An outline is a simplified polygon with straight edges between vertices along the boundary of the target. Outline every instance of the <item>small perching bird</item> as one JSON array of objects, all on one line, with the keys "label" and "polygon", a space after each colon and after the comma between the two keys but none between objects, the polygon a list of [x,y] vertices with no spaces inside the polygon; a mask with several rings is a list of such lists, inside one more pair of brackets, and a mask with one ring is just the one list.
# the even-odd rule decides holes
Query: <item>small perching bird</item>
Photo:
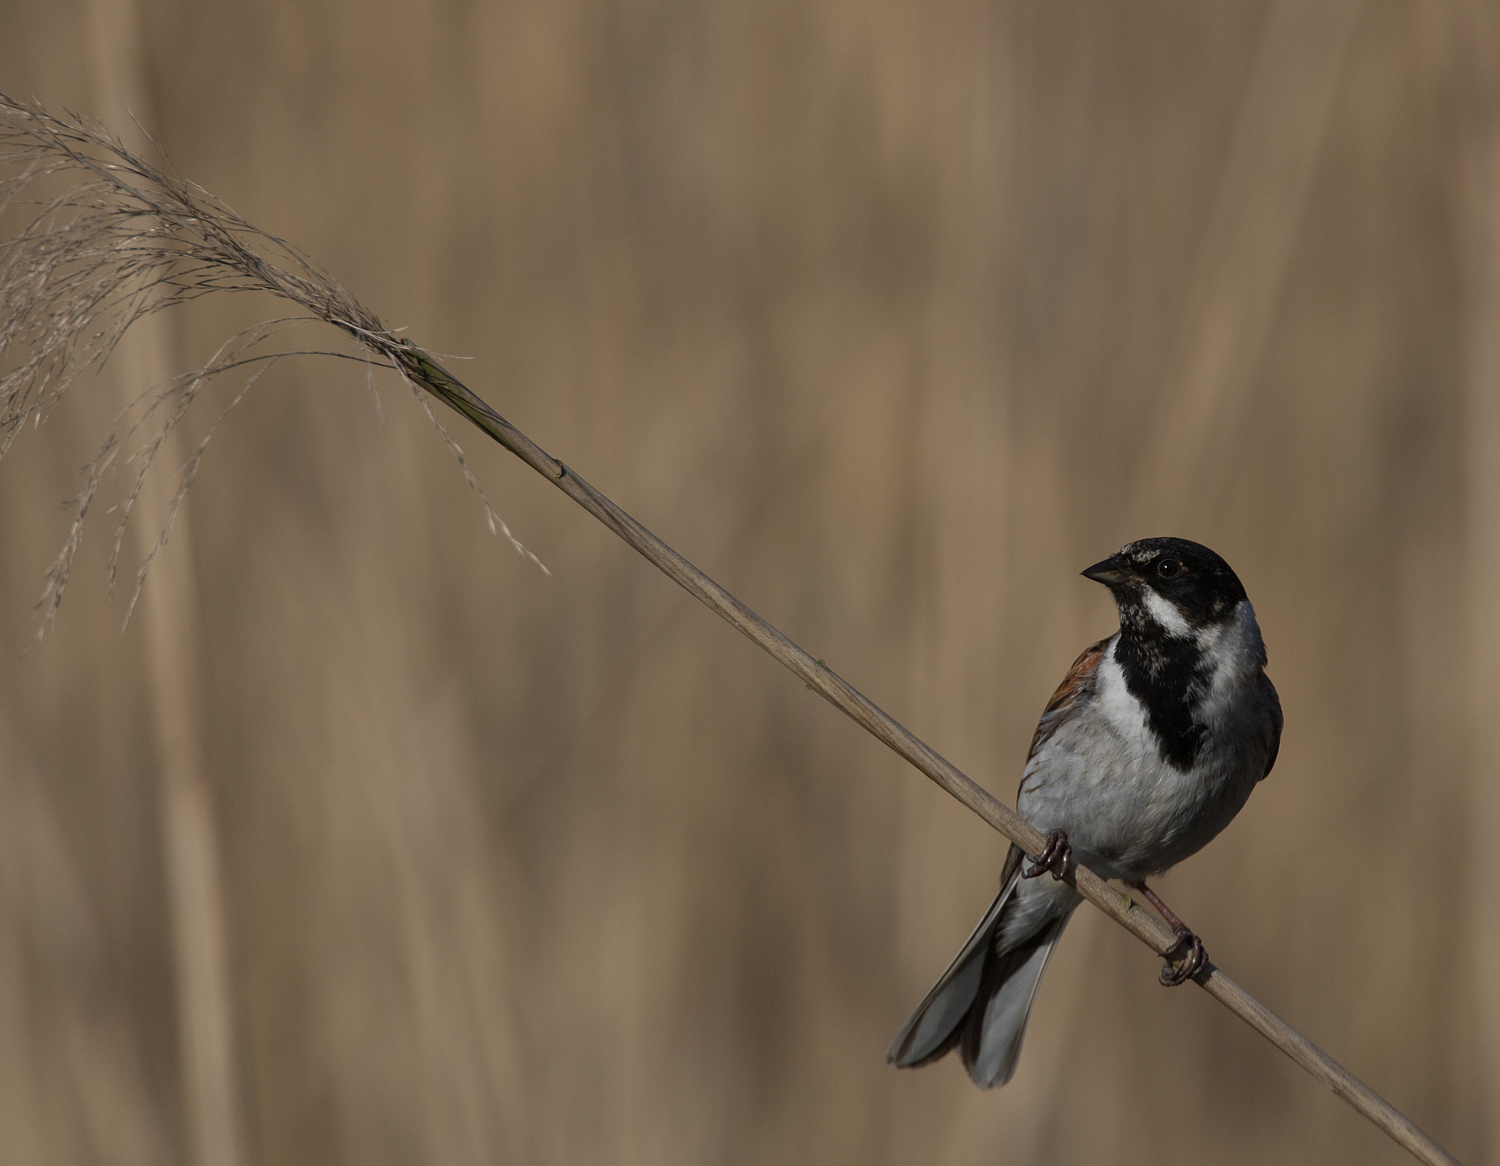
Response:
[{"label": "small perching bird", "polygon": [[1109,587],[1118,605],[1121,630],[1083,652],[1046,706],[1035,732],[1017,797],[1017,812],[1048,839],[1044,849],[1031,864],[1013,844],[1002,871],[999,893],[962,949],[892,1041],[886,1059],[899,1068],[923,1066],[957,1047],[970,1077],[983,1089],[1006,1084],[1015,1071],[1034,997],[1052,950],[1081,898],[1063,878],[1075,859],[1103,878],[1120,879],[1150,900],[1179,937],[1161,981],[1176,986],[1195,976],[1208,961],[1202,943],[1144,883],[1198,851],[1229,823],[1276,761],[1283,720],[1276,690],[1265,673],[1266,655],[1255,614],[1239,579],[1221,557],[1202,545],[1178,538],[1150,538],[1131,543],[1082,574]]}]

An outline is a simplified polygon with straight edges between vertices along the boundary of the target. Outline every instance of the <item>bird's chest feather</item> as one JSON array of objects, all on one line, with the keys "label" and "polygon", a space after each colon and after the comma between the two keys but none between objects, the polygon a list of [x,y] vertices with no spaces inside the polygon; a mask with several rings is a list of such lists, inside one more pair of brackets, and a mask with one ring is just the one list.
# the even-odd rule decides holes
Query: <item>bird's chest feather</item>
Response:
[{"label": "bird's chest feather", "polygon": [[[1258,661],[1245,668],[1247,644],[1235,626],[1225,625],[1196,647],[1191,668],[1180,674],[1177,689],[1162,685],[1142,699],[1142,685],[1130,675],[1131,657],[1114,643],[1099,664],[1089,700],[1033,754],[1023,781],[1017,809],[1039,829],[1065,828],[1074,846],[1099,871],[1130,877],[1167,868],[1201,847],[1232,819],[1260,775],[1245,712],[1245,697]],[[1168,708],[1152,708],[1152,697]]]}]

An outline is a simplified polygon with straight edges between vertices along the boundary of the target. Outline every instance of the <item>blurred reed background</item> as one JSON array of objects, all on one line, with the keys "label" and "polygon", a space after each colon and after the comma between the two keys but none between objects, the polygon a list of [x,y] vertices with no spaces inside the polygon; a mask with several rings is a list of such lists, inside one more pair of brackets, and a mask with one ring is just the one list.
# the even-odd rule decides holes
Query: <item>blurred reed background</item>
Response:
[{"label": "blurred reed background", "polygon": [[[1500,9],[1466,0],[1115,4],[881,0],[749,4],[460,0],[422,5],[334,0],[8,0],[0,44],[0,89],[153,134],[182,173],[321,261],[369,306],[431,349],[474,357],[454,369],[523,429],[995,791],[1010,799],[1038,711],[1077,650],[1114,627],[1108,596],[1075,573],[1131,537],[1178,532],[1221,550],[1255,598],[1288,718],[1280,764],[1227,834],[1163,885],[1223,966],[1472,1165],[1500,1153],[1500,282]],[[91,527],[56,628],[23,658],[43,573],[66,533],[65,499],[131,385],[201,362],[254,305],[209,302],[161,321],[0,463],[0,1024],[0,1162],[24,1164],[992,1162],[1404,1162],[1403,1153],[1201,993],[1158,988],[1155,957],[1084,909],[1044,984],[1017,1081],[983,1096],[952,1062],[907,1075],[884,1067],[884,1045],[989,900],[1005,843],[741,640],[519,463],[449,419],[499,512],[552,570],[549,578],[486,532],[481,507],[404,387],[325,360],[278,365],[224,424],[129,630],[102,585],[110,518]],[[213,421],[209,402],[172,461]]]}]

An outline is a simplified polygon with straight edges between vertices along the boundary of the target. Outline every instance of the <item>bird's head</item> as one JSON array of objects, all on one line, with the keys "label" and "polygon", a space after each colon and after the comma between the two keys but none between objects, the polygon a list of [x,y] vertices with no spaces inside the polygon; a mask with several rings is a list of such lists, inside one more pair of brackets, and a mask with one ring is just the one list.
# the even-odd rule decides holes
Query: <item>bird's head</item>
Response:
[{"label": "bird's head", "polygon": [[1174,537],[1154,537],[1131,542],[1110,557],[1082,571],[1083,576],[1109,587],[1120,610],[1122,625],[1146,616],[1170,633],[1185,636],[1229,618],[1247,595],[1237,575],[1219,555],[1201,544]]}]

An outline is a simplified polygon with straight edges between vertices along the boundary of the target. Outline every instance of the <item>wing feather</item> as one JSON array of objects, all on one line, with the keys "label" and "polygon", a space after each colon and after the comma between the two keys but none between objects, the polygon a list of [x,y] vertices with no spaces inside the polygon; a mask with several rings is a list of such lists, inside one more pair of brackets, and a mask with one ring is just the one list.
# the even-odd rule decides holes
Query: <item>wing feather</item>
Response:
[{"label": "wing feather", "polygon": [[1259,678],[1263,696],[1269,707],[1269,719],[1270,723],[1269,746],[1266,765],[1261,779],[1269,775],[1277,759],[1284,721],[1282,709],[1276,689],[1267,675],[1262,671]]},{"label": "wing feather", "polygon": [[1080,707],[1082,698],[1092,695],[1095,690],[1097,670],[1118,633],[1090,645],[1077,659],[1062,682],[1051,697],[1039,720],[1027,758],[1028,763],[1043,743]]}]

